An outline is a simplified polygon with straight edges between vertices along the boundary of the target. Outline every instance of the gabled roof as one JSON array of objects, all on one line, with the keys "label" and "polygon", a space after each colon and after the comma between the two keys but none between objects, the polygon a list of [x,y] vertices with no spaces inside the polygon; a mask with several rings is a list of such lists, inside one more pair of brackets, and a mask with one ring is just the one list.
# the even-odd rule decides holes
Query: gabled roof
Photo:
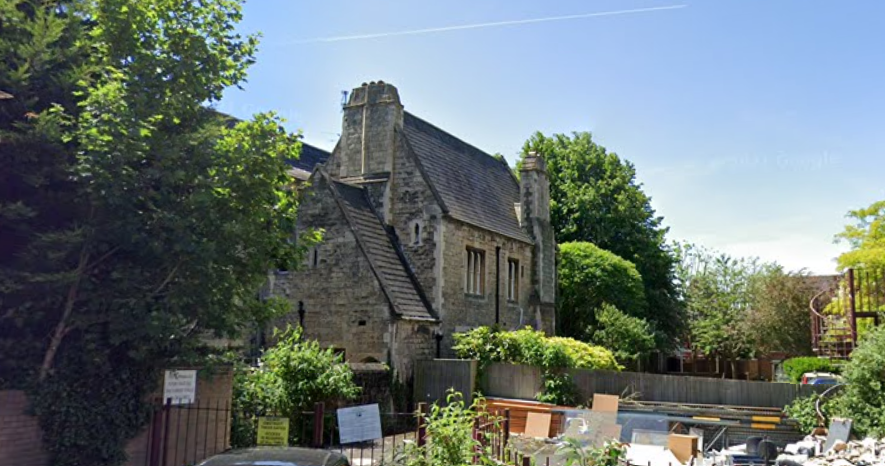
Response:
[{"label": "gabled roof", "polygon": [[302,142],[301,152],[299,158],[295,160],[290,159],[286,162],[292,167],[291,174],[301,180],[306,180],[311,174],[316,166],[325,163],[331,155],[330,153],[311,145]]},{"label": "gabled roof", "polygon": [[436,321],[431,308],[395,239],[384,226],[378,214],[373,207],[364,188],[333,180],[321,169],[317,176],[323,176],[328,183],[331,191],[355,235],[358,242],[390,303],[394,313],[403,318]]},{"label": "gabled roof", "polygon": [[520,202],[520,189],[518,183],[506,163],[457,138],[408,112],[404,112],[403,132],[408,143],[417,156],[430,184],[441,200],[445,212],[459,220],[528,243],[533,242],[522,229],[516,214],[515,203]]}]

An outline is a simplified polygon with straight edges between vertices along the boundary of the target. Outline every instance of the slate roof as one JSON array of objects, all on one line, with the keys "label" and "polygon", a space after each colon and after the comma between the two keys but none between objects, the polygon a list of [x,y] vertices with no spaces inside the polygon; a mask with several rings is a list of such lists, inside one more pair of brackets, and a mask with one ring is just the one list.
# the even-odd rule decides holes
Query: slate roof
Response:
[{"label": "slate roof", "polygon": [[385,228],[378,214],[372,206],[365,189],[338,181],[333,180],[325,174],[332,192],[354,232],[356,237],[396,314],[405,318],[421,320],[437,320],[433,314],[429,303],[423,295],[416,279],[392,235]]},{"label": "slate roof", "polygon": [[475,147],[457,138],[408,112],[404,112],[403,132],[435,191],[441,199],[444,211],[458,220],[529,243],[533,242],[520,226],[514,204],[520,201],[520,192],[518,183],[507,165]]},{"label": "slate roof", "polygon": [[297,160],[287,160],[288,164],[292,167],[292,175],[299,179],[305,180],[309,177],[317,165],[325,163],[331,155],[330,153],[318,148],[302,142],[302,146],[300,156]]}]

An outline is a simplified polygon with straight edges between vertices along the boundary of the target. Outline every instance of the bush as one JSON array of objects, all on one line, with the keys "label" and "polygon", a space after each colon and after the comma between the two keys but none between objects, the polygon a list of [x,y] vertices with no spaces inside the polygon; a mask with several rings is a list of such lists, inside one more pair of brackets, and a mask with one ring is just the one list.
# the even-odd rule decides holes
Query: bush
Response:
[{"label": "bush", "polygon": [[619,362],[624,363],[638,359],[639,357],[652,351],[655,347],[654,333],[646,320],[628,315],[612,305],[604,304],[597,312],[597,327],[592,333],[592,341],[595,343],[611,350]]},{"label": "bush", "polygon": [[503,362],[536,366],[545,369],[575,368],[609,370],[621,370],[610,350],[589,344],[570,338],[558,337],[548,337],[542,332],[527,327],[516,331],[504,331],[496,328],[478,327],[467,332],[454,334],[455,346],[453,348],[460,359],[476,359],[481,370],[492,362]]},{"label": "bush", "polygon": [[[787,415],[798,422],[803,432],[807,434],[820,425],[816,409],[816,403],[821,398],[819,394],[814,394],[809,396],[797,398],[793,402],[786,406],[784,410]],[[821,408],[825,418],[830,418],[833,413],[834,406],[832,400],[824,400],[822,404]],[[827,419],[823,419],[825,425]]]},{"label": "bush", "polygon": [[622,369],[609,350],[569,338],[557,337],[548,337],[542,332],[527,328],[515,331],[503,331],[497,328],[479,327],[466,332],[454,334],[455,344],[454,349],[459,358],[477,360],[480,374],[490,363],[500,362],[529,365],[539,367],[543,377],[544,389],[535,397],[540,401],[558,404],[574,405],[577,400],[577,392],[568,373],[562,370],[572,368],[610,370]]},{"label": "bush", "polygon": [[645,317],[647,306],[642,278],[633,263],[586,241],[560,244],[558,271],[559,294],[557,301],[557,321],[561,323],[561,333],[565,336],[584,340],[589,339],[588,329],[596,326],[596,311],[605,303],[609,303],[617,307],[630,316]]},{"label": "bush", "polygon": [[846,384],[836,403],[836,411],[840,417],[847,417],[853,419],[853,428],[858,434],[873,436],[879,438],[885,436],[885,326],[879,326],[871,330],[861,341],[858,347],[853,351],[850,361],[845,364],[843,373]]},{"label": "bush", "polygon": [[[233,398],[234,417],[232,421],[231,443],[233,447],[245,447],[255,445],[257,417],[269,415],[288,417],[293,424],[301,419],[302,412],[312,410],[314,403],[340,401],[354,399],[361,389],[353,382],[353,374],[349,366],[344,363],[340,354],[335,354],[332,349],[322,349],[315,340],[303,340],[301,330],[290,328],[278,335],[278,343],[263,353],[262,368],[238,367],[234,377]],[[299,429],[290,428],[290,442],[296,442]]]},{"label": "bush", "polygon": [[785,373],[793,383],[801,383],[802,375],[807,372],[838,372],[840,367],[828,359],[824,359],[815,357],[800,357],[788,359],[783,363],[783,368]]},{"label": "bush", "polygon": [[422,446],[412,442],[406,443],[396,454],[393,462],[394,466],[461,466],[473,464],[474,456],[479,456],[481,464],[494,464],[491,442],[484,442],[488,446],[483,446],[479,439],[472,437],[475,420],[480,414],[484,400],[480,398],[475,399],[471,406],[466,406],[461,393],[450,390],[445,405],[433,404],[424,419],[426,434],[431,440]]}]

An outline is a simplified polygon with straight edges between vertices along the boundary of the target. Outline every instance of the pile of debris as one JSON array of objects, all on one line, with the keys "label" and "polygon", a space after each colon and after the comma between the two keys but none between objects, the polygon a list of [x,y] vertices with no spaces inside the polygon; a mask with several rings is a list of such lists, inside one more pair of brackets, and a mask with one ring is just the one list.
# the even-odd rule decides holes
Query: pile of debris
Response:
[{"label": "pile of debris", "polygon": [[784,449],[784,453],[778,457],[777,464],[784,466],[869,466],[880,465],[885,466],[885,439],[878,440],[873,438],[851,441],[835,440],[830,446],[825,442],[827,438],[816,436],[808,436],[804,441],[789,445]]}]

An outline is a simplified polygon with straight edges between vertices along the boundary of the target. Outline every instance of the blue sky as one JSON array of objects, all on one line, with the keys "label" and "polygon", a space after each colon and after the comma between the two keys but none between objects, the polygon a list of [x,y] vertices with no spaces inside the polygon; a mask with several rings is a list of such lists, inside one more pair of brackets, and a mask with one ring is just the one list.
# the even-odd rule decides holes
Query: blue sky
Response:
[{"label": "blue sky", "polygon": [[[843,228],[846,212],[885,197],[885,2],[589,0],[578,1],[450,0],[444,2],[308,0],[298,1],[252,0],[246,4],[242,31],[263,33],[261,47],[244,90],[229,90],[218,108],[242,118],[263,110],[276,110],[312,144],[331,150],[340,130],[340,94],[366,81],[383,80],[397,86],[406,109],[490,153],[501,152],[513,163],[522,144],[533,132],[592,131],[595,141],[633,162],[656,211],[664,216],[670,239],[690,241],[737,255],[750,255],[819,273],[832,273],[835,257],[845,246],[833,245],[832,236]],[[571,19],[328,42],[317,39],[685,5],[677,8]]]}]

